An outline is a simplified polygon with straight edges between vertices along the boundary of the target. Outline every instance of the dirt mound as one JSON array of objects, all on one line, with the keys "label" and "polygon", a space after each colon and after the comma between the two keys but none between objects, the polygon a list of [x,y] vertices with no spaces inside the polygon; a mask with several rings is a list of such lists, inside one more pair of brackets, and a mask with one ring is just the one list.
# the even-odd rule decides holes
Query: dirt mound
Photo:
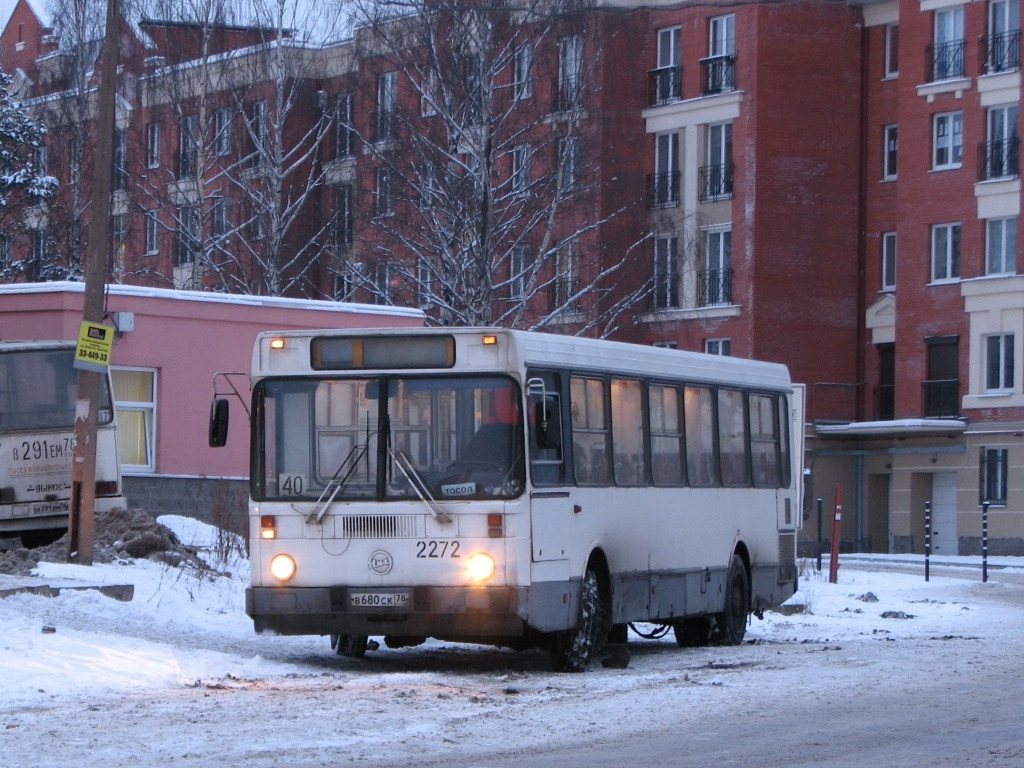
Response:
[{"label": "dirt mound", "polygon": [[[93,554],[93,563],[108,563],[129,558],[155,560],[173,566],[192,566],[200,570],[209,570],[193,549],[183,545],[174,533],[141,510],[116,509],[108,512],[97,512],[95,516]],[[0,554],[0,574],[28,575],[39,562],[64,562],[67,558],[68,539],[67,534],[47,546],[30,549],[19,547]]]}]

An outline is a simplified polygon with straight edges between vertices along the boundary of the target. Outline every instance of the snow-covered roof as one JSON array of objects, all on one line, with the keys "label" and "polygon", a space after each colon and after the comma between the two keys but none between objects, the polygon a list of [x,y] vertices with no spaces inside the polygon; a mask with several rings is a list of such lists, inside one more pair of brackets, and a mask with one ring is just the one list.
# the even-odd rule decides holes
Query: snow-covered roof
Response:
[{"label": "snow-covered roof", "polygon": [[[106,285],[107,295],[129,297],[142,297],[243,306],[289,309],[298,309],[369,315],[381,315],[423,318],[424,312],[414,308],[321,300],[219,293],[114,284]],[[64,292],[73,293],[84,293],[84,283],[68,281],[56,281],[40,283],[21,283],[0,285],[0,295],[54,293]]]}]

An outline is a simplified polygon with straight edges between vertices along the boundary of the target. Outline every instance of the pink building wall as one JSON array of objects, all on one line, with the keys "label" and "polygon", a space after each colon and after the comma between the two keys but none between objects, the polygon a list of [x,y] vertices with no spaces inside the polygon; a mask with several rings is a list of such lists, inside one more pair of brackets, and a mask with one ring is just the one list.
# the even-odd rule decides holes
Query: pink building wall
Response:
[{"label": "pink building wall", "polygon": [[[213,373],[221,371],[248,372],[256,333],[266,330],[411,326],[423,326],[423,312],[406,308],[281,298],[229,295],[117,285],[108,286],[107,313],[134,312],[134,330],[119,334],[111,355],[111,367],[143,367],[157,370],[157,399],[154,456],[157,476],[247,478],[249,442],[245,412],[240,403],[232,402],[229,440],[225,448],[210,448],[207,443],[209,410],[213,392]],[[83,284],[58,282],[54,283],[0,285],[0,339],[76,339],[82,316]],[[245,395],[247,379],[235,379]]]}]

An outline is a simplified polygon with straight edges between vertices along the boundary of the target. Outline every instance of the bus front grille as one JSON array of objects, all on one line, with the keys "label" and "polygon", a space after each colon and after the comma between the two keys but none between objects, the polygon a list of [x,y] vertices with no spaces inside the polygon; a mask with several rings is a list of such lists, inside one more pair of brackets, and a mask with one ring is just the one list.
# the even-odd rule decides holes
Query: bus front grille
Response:
[{"label": "bus front grille", "polygon": [[411,515],[347,515],[336,518],[335,525],[336,536],[340,538],[372,539],[383,538],[415,538],[419,537],[417,522],[419,516]]}]

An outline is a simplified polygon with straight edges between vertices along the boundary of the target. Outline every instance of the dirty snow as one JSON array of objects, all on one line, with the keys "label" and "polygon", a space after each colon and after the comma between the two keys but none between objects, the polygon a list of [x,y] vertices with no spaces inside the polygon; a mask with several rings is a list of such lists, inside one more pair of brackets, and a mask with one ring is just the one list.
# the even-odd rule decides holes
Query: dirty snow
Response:
[{"label": "dirty snow", "polygon": [[[145,765],[245,765],[249,768],[345,764],[450,763],[449,756],[501,754],[600,736],[604,738],[757,708],[758,698],[783,690],[828,700],[839,687],[859,684],[867,676],[894,684],[926,654],[940,665],[990,646],[1024,651],[1022,640],[1024,558],[992,559],[990,583],[981,584],[978,559],[944,559],[925,583],[921,558],[857,557],[843,562],[835,585],[804,562],[800,590],[786,609],[752,621],[743,646],[679,650],[671,637],[648,641],[630,633],[628,668],[608,670],[595,662],[586,674],[552,674],[544,654],[435,642],[416,648],[371,652],[361,662],[332,655],[326,637],[257,637],[243,608],[248,565],[235,548],[224,557],[223,537],[191,519],[172,516],[159,519],[212,564],[208,572],[129,558],[90,567],[43,562],[34,573],[53,583],[134,584],[134,600],[120,603],[95,591],[63,591],[55,598],[21,594],[0,599],[0,753],[6,766],[134,768]],[[569,715],[580,715],[573,728],[553,729],[551,724]],[[909,563],[912,573],[894,572],[897,560]]]}]

